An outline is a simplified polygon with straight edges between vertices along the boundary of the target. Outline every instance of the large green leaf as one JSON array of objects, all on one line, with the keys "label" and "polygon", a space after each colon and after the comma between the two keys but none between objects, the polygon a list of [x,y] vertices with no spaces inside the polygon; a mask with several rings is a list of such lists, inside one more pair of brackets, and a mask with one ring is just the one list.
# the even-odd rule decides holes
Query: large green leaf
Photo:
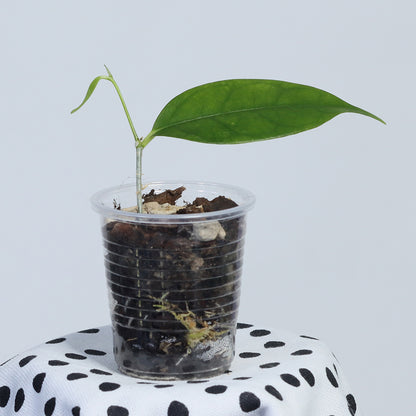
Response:
[{"label": "large green leaf", "polygon": [[146,143],[156,136],[170,136],[205,143],[232,144],[277,138],[297,133],[317,127],[341,113],[350,112],[368,116],[384,123],[381,119],[366,111],[352,105],[325,91],[312,87],[283,81],[248,79],[235,79],[205,84],[188,90],[171,100],[163,109],[156,120],[150,134],[145,139]]}]

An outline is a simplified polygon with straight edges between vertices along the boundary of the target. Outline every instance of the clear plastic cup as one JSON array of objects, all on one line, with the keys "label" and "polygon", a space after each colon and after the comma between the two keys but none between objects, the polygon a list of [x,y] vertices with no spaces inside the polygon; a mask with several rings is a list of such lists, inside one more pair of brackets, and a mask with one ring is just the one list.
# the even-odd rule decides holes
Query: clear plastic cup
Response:
[{"label": "clear plastic cup", "polygon": [[234,186],[211,183],[170,181],[159,182],[155,181],[148,184],[147,190],[155,189],[156,193],[184,186],[183,201],[191,202],[197,197],[211,199],[222,195],[236,202],[239,206],[209,213],[163,215],[141,214],[122,210],[136,205],[136,191],[134,183],[102,190],[92,197],[93,208],[101,214],[106,274],[108,285],[113,332],[115,361],[123,373],[137,377],[155,379],[187,379],[211,377],[225,372],[230,366],[235,352],[235,333],[238,311],[247,211],[254,205],[254,195],[248,191]]}]

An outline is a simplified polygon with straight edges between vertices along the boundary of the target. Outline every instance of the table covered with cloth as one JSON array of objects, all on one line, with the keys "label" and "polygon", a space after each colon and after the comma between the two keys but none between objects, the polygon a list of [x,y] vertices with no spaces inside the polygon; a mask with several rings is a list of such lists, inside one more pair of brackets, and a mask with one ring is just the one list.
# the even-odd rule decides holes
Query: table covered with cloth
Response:
[{"label": "table covered with cloth", "polygon": [[110,326],[88,329],[53,339],[10,359],[0,366],[0,416],[216,416],[359,416],[356,402],[336,357],[324,343],[314,337],[240,323],[237,330],[236,343],[236,355],[230,370],[223,374],[212,378],[183,381],[159,381],[139,379],[124,375],[118,371],[112,355],[112,331]]}]

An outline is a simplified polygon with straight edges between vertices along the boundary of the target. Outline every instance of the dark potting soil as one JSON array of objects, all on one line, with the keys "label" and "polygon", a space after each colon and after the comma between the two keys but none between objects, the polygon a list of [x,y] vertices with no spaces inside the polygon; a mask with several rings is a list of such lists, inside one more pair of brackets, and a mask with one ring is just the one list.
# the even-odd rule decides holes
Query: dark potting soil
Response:
[{"label": "dark potting soil", "polygon": [[[234,340],[238,306],[245,226],[244,217],[215,221],[175,224],[141,223],[113,221],[106,224],[103,229],[106,252],[106,271],[112,305],[115,356],[121,369],[129,374],[152,378],[185,378],[204,377],[219,374],[228,369],[234,355]],[[209,212],[235,207],[236,203],[225,197],[220,196],[210,201],[204,198],[199,198],[179,210],[177,214]],[[184,187],[157,194],[153,190],[143,197],[143,203],[153,202],[174,204],[181,197]]]}]

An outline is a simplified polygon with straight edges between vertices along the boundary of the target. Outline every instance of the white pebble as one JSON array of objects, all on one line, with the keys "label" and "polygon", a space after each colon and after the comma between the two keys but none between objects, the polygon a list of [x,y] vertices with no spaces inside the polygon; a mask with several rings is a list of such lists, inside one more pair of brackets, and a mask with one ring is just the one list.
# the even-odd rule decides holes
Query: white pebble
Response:
[{"label": "white pebble", "polygon": [[199,241],[205,241],[203,242],[211,241],[217,238],[224,239],[226,235],[226,232],[218,221],[214,221],[212,222],[198,223],[193,226],[194,237]]},{"label": "white pebble", "polygon": [[143,208],[145,213],[150,214],[161,214],[165,215],[172,214],[176,213],[178,210],[182,208],[181,206],[171,205],[167,203],[161,204],[155,201],[151,202],[148,202],[143,204]]}]

